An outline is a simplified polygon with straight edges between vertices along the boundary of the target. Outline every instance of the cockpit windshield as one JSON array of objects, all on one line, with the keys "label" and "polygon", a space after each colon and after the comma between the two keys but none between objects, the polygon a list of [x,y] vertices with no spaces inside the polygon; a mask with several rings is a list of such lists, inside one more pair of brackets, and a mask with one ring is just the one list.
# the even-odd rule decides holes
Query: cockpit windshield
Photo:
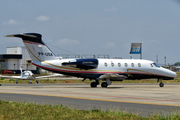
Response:
[{"label": "cockpit windshield", "polygon": [[159,68],[161,66],[156,63],[152,63],[151,66],[153,67],[154,66]]}]

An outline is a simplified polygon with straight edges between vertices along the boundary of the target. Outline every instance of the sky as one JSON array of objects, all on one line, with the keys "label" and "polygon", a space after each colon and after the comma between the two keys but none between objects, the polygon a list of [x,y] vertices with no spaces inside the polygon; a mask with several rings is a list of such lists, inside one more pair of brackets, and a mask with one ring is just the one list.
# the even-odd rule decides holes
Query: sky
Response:
[{"label": "sky", "polygon": [[116,57],[121,57],[124,59],[128,59],[132,56],[133,59],[139,59],[140,55],[129,54],[131,45],[131,43],[142,43],[142,58],[144,59],[151,60],[156,62],[156,57],[158,54],[158,63],[164,65],[165,61],[164,57],[166,57],[166,63],[172,64],[176,62],[180,62],[179,47],[180,49],[180,0],[107,0],[25,0],[0,0],[0,54],[6,54],[6,47],[19,46],[25,46],[20,38],[8,38],[3,36],[10,34],[26,33],[33,32],[42,34],[42,39],[56,55],[59,54],[96,54],[94,55],[103,54],[108,54],[111,58]]}]

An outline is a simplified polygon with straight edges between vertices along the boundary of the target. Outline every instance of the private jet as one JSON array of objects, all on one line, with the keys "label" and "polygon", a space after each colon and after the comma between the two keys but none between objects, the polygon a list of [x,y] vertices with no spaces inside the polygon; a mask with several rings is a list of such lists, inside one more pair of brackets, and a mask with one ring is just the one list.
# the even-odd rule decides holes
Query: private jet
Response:
[{"label": "private jet", "polygon": [[160,82],[159,86],[163,88],[164,84],[161,80],[170,80],[174,79],[177,75],[176,73],[170,70],[164,68],[160,66],[154,62],[149,60],[137,59],[98,59],[94,58],[64,59],[59,58],[55,56],[55,55],[49,48],[42,40],[42,35],[38,33],[23,33],[19,34],[7,35],[4,37],[17,37],[22,38],[23,42],[29,53],[33,63],[32,64],[46,70],[66,75],[84,78],[83,81],[87,79],[93,80],[93,82],[89,85],[92,87],[97,87],[98,84],[99,86],[99,80],[105,81],[101,83],[101,87],[106,87],[112,84],[112,81],[121,81],[131,79],[133,80],[138,79],[157,79],[157,82],[161,81]]},{"label": "private jet", "polygon": [[32,84],[32,81],[30,80],[35,79],[37,84],[40,82],[36,79],[46,78],[53,77],[59,77],[64,75],[58,74],[54,74],[45,76],[41,76],[35,77],[34,73],[32,73],[32,71],[27,70],[22,72],[22,68],[21,70],[20,68],[21,74],[20,76],[8,76],[0,75],[0,78],[7,78],[14,79],[18,79],[16,82],[17,85],[18,83],[18,81],[19,79],[24,80],[29,80],[29,83]]}]

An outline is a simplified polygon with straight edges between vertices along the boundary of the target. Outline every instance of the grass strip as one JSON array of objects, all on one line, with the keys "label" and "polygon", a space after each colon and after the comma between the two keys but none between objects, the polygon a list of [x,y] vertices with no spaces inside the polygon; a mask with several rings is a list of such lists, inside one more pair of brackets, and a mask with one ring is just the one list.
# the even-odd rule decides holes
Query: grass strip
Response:
[{"label": "grass strip", "polygon": [[50,105],[38,105],[30,103],[21,103],[4,101],[0,101],[0,119],[3,120],[9,119],[22,120],[65,120],[88,120],[95,120],[99,119],[106,120],[114,120],[119,119],[123,120],[132,119],[142,119],[144,118],[137,115],[130,114],[117,111],[110,111],[92,110],[87,111],[83,110],[77,110],[68,108],[61,105],[52,106]]},{"label": "grass strip", "polygon": [[92,110],[81,110],[71,109],[62,105],[54,105],[56,106],[48,105],[35,105],[37,104],[23,102],[23,103],[14,102],[6,101],[0,101],[0,120],[10,120],[8,119],[17,120],[180,120],[180,115],[176,113],[173,113],[167,116],[153,115],[149,117],[143,117],[139,115],[129,113],[116,110],[115,111],[111,110],[110,111]]}]

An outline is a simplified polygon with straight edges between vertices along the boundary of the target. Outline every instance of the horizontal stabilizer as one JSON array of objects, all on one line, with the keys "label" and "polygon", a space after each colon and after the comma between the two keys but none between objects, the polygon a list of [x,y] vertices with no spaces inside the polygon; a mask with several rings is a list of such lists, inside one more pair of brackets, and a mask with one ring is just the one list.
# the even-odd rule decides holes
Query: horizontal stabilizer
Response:
[{"label": "horizontal stabilizer", "polygon": [[21,37],[19,38],[26,37],[36,38],[38,37],[34,35],[22,34],[24,33],[20,34],[14,34],[3,36],[6,37]]}]

